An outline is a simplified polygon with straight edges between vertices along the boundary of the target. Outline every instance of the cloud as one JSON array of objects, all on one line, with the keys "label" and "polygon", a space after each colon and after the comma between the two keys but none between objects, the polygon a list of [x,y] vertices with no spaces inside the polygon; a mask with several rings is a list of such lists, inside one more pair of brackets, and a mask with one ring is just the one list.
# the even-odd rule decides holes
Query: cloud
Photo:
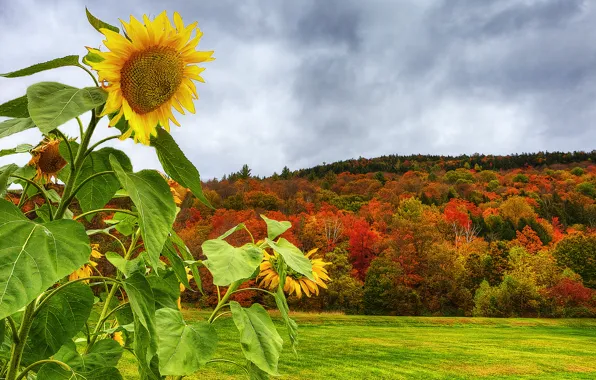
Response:
[{"label": "cloud", "polygon": [[[198,20],[205,34],[200,46],[203,50],[215,50],[216,61],[206,64],[205,84],[200,84],[196,115],[179,116],[183,127],[172,131],[175,138],[206,179],[238,170],[246,162],[256,174],[268,175],[286,166],[295,169],[361,156],[368,157],[396,153],[470,154],[476,152],[502,154],[542,150],[592,150],[596,132],[592,126],[596,119],[596,51],[595,36],[596,11],[590,2],[577,0],[450,0],[370,1],[342,0],[289,2],[212,0],[195,3],[176,1],[168,3],[168,12],[178,10],[186,20]],[[0,1],[0,73],[59,56],[84,53],[83,46],[99,46],[102,38],[85,22],[83,2],[30,0],[19,2]],[[77,86],[90,85],[85,73],[75,69],[62,69],[25,79],[0,79],[0,102],[22,95],[28,85],[40,80],[54,80]],[[107,1],[88,4],[94,15],[113,23],[130,15],[159,14],[165,3],[154,1]],[[136,169],[159,166],[151,148],[115,141],[110,145],[129,151]],[[25,133],[0,141],[0,150],[26,140],[32,133]],[[114,132],[101,127],[99,139]],[[75,125],[67,130],[75,135]]]}]

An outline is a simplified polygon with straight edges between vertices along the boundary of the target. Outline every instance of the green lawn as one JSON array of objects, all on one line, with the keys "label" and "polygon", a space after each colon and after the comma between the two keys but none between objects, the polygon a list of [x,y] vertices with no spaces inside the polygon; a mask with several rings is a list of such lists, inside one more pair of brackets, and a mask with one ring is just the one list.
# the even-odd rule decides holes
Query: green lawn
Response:
[{"label": "green lawn", "polygon": [[[293,315],[300,327],[299,357],[295,358],[286,342],[280,362],[281,379],[457,379],[596,379],[596,320],[508,319],[346,316],[341,315],[297,313]],[[237,340],[237,333],[231,319],[223,317],[215,321],[220,339],[217,357],[243,361]],[[212,364],[199,374],[184,379],[244,379],[242,372],[230,365]],[[125,379],[137,379],[136,368],[131,356],[124,356],[121,367]],[[204,319],[207,313],[198,311],[184,311],[185,319],[190,320]],[[285,343],[288,339],[280,322],[278,326]],[[273,317],[279,323],[278,314]]]}]

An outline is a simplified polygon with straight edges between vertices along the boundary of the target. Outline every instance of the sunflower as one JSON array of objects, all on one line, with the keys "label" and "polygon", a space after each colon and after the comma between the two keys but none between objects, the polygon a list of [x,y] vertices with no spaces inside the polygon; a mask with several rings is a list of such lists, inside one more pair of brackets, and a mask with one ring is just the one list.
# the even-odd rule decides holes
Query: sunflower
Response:
[{"label": "sunflower", "polygon": [[[212,61],[213,51],[197,51],[196,48],[202,35],[196,22],[185,26],[180,15],[175,11],[173,19],[175,27],[164,11],[152,21],[144,14],[142,23],[131,15],[129,24],[120,20],[125,30],[126,36],[107,29],[100,29],[105,37],[104,44],[110,51],[104,52],[91,48],[87,49],[98,57],[97,62],[86,61],[98,74],[100,82],[109,94],[102,115],[115,114],[109,124],[114,127],[123,116],[128,122],[129,129],[121,135],[121,139],[127,139],[134,132],[134,141],[148,145],[151,134],[156,137],[158,124],[169,131],[170,121],[179,126],[172,112],[172,107],[184,115],[183,107],[191,113],[195,112],[193,99],[199,99],[193,80],[204,82],[200,74],[204,69],[197,66],[197,63]],[[194,38],[190,39],[195,31]]]},{"label": "sunflower", "polygon": [[122,346],[124,346],[125,345],[123,335],[121,331],[116,331],[118,332],[114,332],[112,336],[112,339],[117,342]]},{"label": "sunflower", "polygon": [[30,166],[35,166],[37,173],[35,179],[49,182],[52,178],[56,178],[58,172],[67,165],[67,162],[60,153],[59,148],[62,139],[55,139],[51,137],[47,137],[35,148],[31,150],[32,157],[28,164]]},{"label": "sunflower", "polygon": [[[92,260],[93,258],[98,259],[103,256],[99,251],[99,244],[91,244],[92,251],[91,252],[89,263],[84,265],[69,275],[69,281],[77,280],[77,279],[90,277],[93,272],[93,268],[97,266],[96,262]],[[88,283],[90,281],[86,280],[82,282]]]},{"label": "sunflower", "polygon": [[[295,293],[298,298],[301,298],[303,293],[309,298],[312,294],[319,295],[319,287],[327,288],[326,282],[330,281],[327,271],[324,267],[331,263],[325,262],[320,258],[314,259],[310,258],[319,248],[315,248],[304,255],[311,260],[313,274],[315,282],[298,273],[288,268],[285,284],[283,290],[289,294]],[[265,256],[263,261],[260,266],[260,272],[259,276],[261,285],[270,289],[275,290],[279,284],[279,276],[276,269],[277,254],[270,255],[265,251]]]}]

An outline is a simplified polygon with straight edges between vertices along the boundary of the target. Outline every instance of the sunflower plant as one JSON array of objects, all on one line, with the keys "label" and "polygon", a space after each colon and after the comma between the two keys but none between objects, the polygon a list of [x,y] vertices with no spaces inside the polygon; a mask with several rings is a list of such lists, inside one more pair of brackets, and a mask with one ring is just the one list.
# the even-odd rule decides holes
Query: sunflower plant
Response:
[{"label": "sunflower plant", "polygon": [[[22,77],[65,66],[74,66],[86,71],[94,82],[90,87],[78,88],[55,82],[42,82],[31,85],[23,96],[0,105],[0,139],[30,129],[40,130],[44,139],[35,146],[26,144],[0,151],[0,155],[31,154],[28,165],[9,164],[0,168],[0,379],[122,379],[117,365],[125,349],[136,357],[140,379],[179,379],[197,372],[210,363],[223,362],[241,367],[250,379],[265,379],[278,373],[278,362],[283,342],[267,311],[258,302],[246,308],[231,299],[233,294],[246,290],[244,282],[256,280],[263,288],[252,288],[266,293],[274,299],[286,327],[292,349],[297,343],[297,325],[290,317],[285,292],[315,294],[329,280],[320,259],[313,260],[281,236],[292,225],[262,217],[267,225],[267,238],[236,247],[225,241],[233,232],[248,231],[243,223],[201,246],[205,260],[197,260],[172,228],[182,199],[188,191],[211,208],[202,192],[199,171],[185,156],[169,133],[170,123],[180,126],[172,111],[195,113],[194,102],[198,97],[195,82],[203,82],[199,64],[213,60],[213,52],[196,50],[202,35],[195,22],[187,26],[176,12],[171,20],[165,11],[156,17],[121,21],[123,30],[99,20],[87,11],[87,19],[104,37],[104,49],[88,48],[85,57],[67,56],[1,75],[4,79]],[[178,305],[181,290],[202,292],[199,268],[204,266],[211,274],[218,293],[218,303],[207,320],[186,323]],[[134,171],[125,151],[101,145],[112,139],[129,140],[154,148],[166,175],[153,170]],[[238,332],[243,360],[216,357],[218,318],[230,313]],[[105,119],[116,134],[99,140],[93,135]],[[67,136],[60,128],[73,119],[79,124],[79,136]],[[98,268],[101,259],[114,268],[114,276],[104,276]],[[99,240],[111,240],[116,251],[100,253]],[[97,219],[103,220],[102,229],[89,228]],[[89,117],[87,127],[82,121],[84,115]]]}]

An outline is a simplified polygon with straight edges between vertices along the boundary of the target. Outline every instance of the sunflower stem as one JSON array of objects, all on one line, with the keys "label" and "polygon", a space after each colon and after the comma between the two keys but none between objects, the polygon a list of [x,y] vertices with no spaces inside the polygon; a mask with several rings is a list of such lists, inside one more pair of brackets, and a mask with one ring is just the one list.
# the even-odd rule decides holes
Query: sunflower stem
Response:
[{"label": "sunflower stem", "polygon": [[88,149],[85,154],[87,157],[93,151],[100,145],[110,140],[119,138],[121,136],[119,135],[113,135],[115,136],[110,136],[103,139],[97,142],[90,147]]},{"label": "sunflower stem", "polygon": [[94,82],[97,87],[101,87],[100,86],[97,80],[91,71],[87,69],[87,68],[80,64],[78,64],[77,67],[79,67],[85,71],[90,75]]},{"label": "sunflower stem", "polygon": [[129,210],[123,209],[102,208],[102,209],[91,210],[87,212],[81,214],[74,217],[74,221],[75,220],[81,219],[80,218],[88,215],[97,213],[102,212],[119,212],[135,216],[137,216],[137,214]]},{"label": "sunflower stem", "polygon": [[35,187],[40,191],[49,209],[49,215],[50,221],[54,219],[52,212],[52,206],[49,200],[49,198],[45,190],[42,186],[38,184],[34,181],[18,175],[12,174],[11,173],[10,177],[17,178],[23,181],[28,182],[26,183],[32,185]]},{"label": "sunflower stem", "polygon": [[98,120],[95,108],[92,112],[92,116],[87,129],[83,134],[81,140],[75,159],[72,165],[71,173],[64,188],[62,199],[54,216],[55,219],[61,219],[69,206],[73,198],[72,193],[78,175],[86,157],[85,154],[89,145],[92,136],[97,125]]},{"label": "sunflower stem", "polygon": [[[60,136],[65,143],[66,143],[69,154],[70,162],[73,163],[74,161],[74,154],[67,137],[65,136],[63,132],[58,129],[55,129],[54,132]],[[71,173],[72,171],[72,165],[71,167]]]},{"label": "sunflower stem", "polygon": [[26,194],[30,186],[30,183],[27,182],[23,189],[18,205],[18,208],[21,208],[24,204],[27,198]]},{"label": "sunflower stem", "polygon": [[17,376],[20,367],[22,356],[33,320],[33,314],[35,306],[35,302],[31,302],[26,308],[23,314],[21,325],[18,334],[19,341],[14,343],[12,346],[10,354],[10,358],[6,380],[15,380]]},{"label": "sunflower stem", "polygon": [[65,363],[57,360],[49,359],[44,359],[46,360],[41,360],[34,363],[25,368],[16,378],[16,380],[20,380],[26,377],[27,373],[37,366],[48,363],[54,363],[59,365],[64,369],[73,373],[74,374],[70,366],[69,366]]},{"label": "sunflower stem", "polygon": [[[66,199],[65,203],[70,204],[78,192],[79,191],[80,191],[83,186],[91,180],[96,177],[110,174],[114,174],[114,171],[102,171],[104,172],[99,172],[95,173],[79,183],[69,195],[70,199]],[[72,170],[71,172],[71,176],[73,174]]]},{"label": "sunflower stem", "polygon": [[[112,298],[115,296],[120,287],[120,281],[123,275],[121,271],[117,270],[116,280],[117,282],[112,287],[109,293],[106,298],[102,311],[97,321],[103,321],[110,313],[109,309]],[[124,260],[128,260],[131,256],[135,250],[137,241],[140,237],[140,231],[141,230],[137,229],[134,234],[128,250],[124,256]],[[87,345],[85,352],[88,353],[90,349],[95,343],[99,335],[99,331],[102,327],[102,323],[98,323],[95,328],[93,332],[90,344]]]},{"label": "sunflower stem", "polygon": [[240,280],[235,282],[231,283],[228,289],[224,295],[218,303],[216,307],[213,311],[211,315],[208,320],[208,323],[212,324],[214,320],[218,311],[226,305],[228,300],[230,297],[241,284]]}]

